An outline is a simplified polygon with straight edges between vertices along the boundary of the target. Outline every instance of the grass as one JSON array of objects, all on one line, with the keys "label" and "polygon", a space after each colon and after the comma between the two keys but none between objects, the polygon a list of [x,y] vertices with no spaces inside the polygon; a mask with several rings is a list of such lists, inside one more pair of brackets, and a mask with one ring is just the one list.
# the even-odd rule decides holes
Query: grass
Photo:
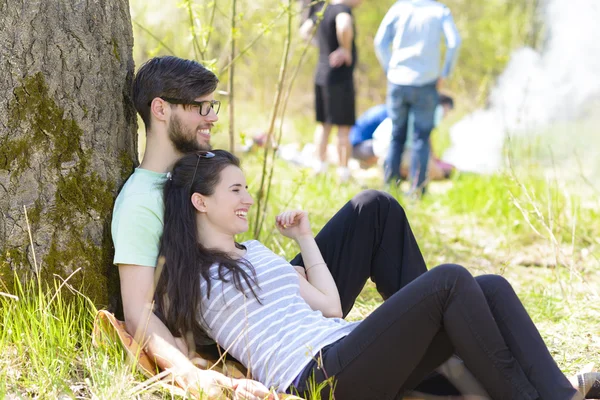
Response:
[{"label": "grass", "polygon": [[114,347],[93,348],[91,341],[91,329],[96,309],[83,295],[64,297],[63,292],[68,286],[58,279],[49,285],[31,277],[22,281],[16,278],[11,291],[18,297],[0,296],[0,398],[122,398],[133,382],[119,349]]},{"label": "grass", "polygon": [[[596,198],[579,196],[568,190],[557,180],[548,179],[539,169],[521,166],[501,174],[486,176],[458,174],[449,182],[432,184],[429,196],[419,203],[408,202],[399,197],[406,210],[429,267],[448,262],[463,264],[475,274],[496,273],[506,276],[513,285],[541,332],[556,360],[565,373],[573,373],[589,363],[600,364],[600,229]],[[31,279],[0,285],[0,291],[14,293],[19,299],[0,294],[0,398],[171,398],[170,394],[153,387],[140,391],[135,387],[143,378],[134,372],[118,347],[92,347],[91,330],[95,308],[83,295],[65,296],[70,287],[60,280],[47,284]],[[313,178],[308,171],[292,167],[277,159],[275,179],[261,240],[274,251],[289,259],[298,251],[294,243],[278,235],[273,225],[273,217],[283,209],[299,207],[308,210],[315,234],[336,210],[365,186],[379,188],[379,180],[372,178],[340,186],[333,175]],[[355,320],[366,317],[381,301],[373,284],[368,282],[349,318]],[[251,191],[259,187],[260,154],[253,153],[244,157],[243,164]],[[249,238],[249,232],[239,240]]]}]

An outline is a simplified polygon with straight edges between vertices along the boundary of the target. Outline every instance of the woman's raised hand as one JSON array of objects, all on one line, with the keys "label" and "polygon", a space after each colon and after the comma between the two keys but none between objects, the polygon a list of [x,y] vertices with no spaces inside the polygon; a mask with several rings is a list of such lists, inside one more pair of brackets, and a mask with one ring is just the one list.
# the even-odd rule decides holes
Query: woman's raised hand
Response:
[{"label": "woman's raised hand", "polygon": [[286,211],[276,216],[276,226],[281,234],[292,239],[296,240],[303,236],[312,235],[312,231],[311,230],[307,212],[300,210],[289,210],[291,211]]}]

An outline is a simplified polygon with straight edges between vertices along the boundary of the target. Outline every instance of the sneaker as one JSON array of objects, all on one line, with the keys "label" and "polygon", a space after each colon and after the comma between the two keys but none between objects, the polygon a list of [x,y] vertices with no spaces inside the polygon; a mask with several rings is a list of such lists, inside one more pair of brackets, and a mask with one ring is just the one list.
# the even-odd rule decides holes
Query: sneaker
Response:
[{"label": "sneaker", "polygon": [[340,183],[345,183],[349,181],[351,176],[351,174],[349,168],[345,167],[338,167],[337,169],[337,173],[339,180]]},{"label": "sneaker", "polygon": [[312,168],[314,172],[315,175],[323,174],[327,171],[328,165],[326,161],[322,161],[318,159],[314,159],[312,163]]}]

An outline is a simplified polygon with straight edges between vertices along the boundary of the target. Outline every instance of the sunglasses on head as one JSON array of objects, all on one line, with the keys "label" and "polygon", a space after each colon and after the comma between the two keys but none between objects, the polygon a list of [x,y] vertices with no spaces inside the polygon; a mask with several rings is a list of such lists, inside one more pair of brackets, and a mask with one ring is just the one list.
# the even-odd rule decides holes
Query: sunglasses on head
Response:
[{"label": "sunglasses on head", "polygon": [[214,153],[210,151],[197,151],[195,154],[198,156],[197,161],[194,172],[193,177],[191,181],[191,185],[189,186],[193,186],[193,184],[197,170],[199,163],[199,162],[201,158],[208,159],[215,157],[215,153]]}]

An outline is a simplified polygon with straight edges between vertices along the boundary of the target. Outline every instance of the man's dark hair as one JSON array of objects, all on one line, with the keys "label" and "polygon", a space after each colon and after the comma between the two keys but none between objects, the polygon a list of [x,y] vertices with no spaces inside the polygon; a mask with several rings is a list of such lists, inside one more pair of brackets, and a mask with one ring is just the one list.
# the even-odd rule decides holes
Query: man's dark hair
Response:
[{"label": "man's dark hair", "polygon": [[439,104],[443,106],[444,105],[448,105],[452,110],[454,107],[454,102],[453,98],[447,95],[441,94],[439,96]]},{"label": "man's dark hair", "polygon": [[162,96],[191,101],[197,98],[214,92],[219,81],[215,74],[196,61],[183,59],[172,56],[164,56],[150,59],[140,67],[134,80],[133,87],[133,99],[136,110],[140,115],[147,129],[150,128],[150,104],[154,98]]}]

